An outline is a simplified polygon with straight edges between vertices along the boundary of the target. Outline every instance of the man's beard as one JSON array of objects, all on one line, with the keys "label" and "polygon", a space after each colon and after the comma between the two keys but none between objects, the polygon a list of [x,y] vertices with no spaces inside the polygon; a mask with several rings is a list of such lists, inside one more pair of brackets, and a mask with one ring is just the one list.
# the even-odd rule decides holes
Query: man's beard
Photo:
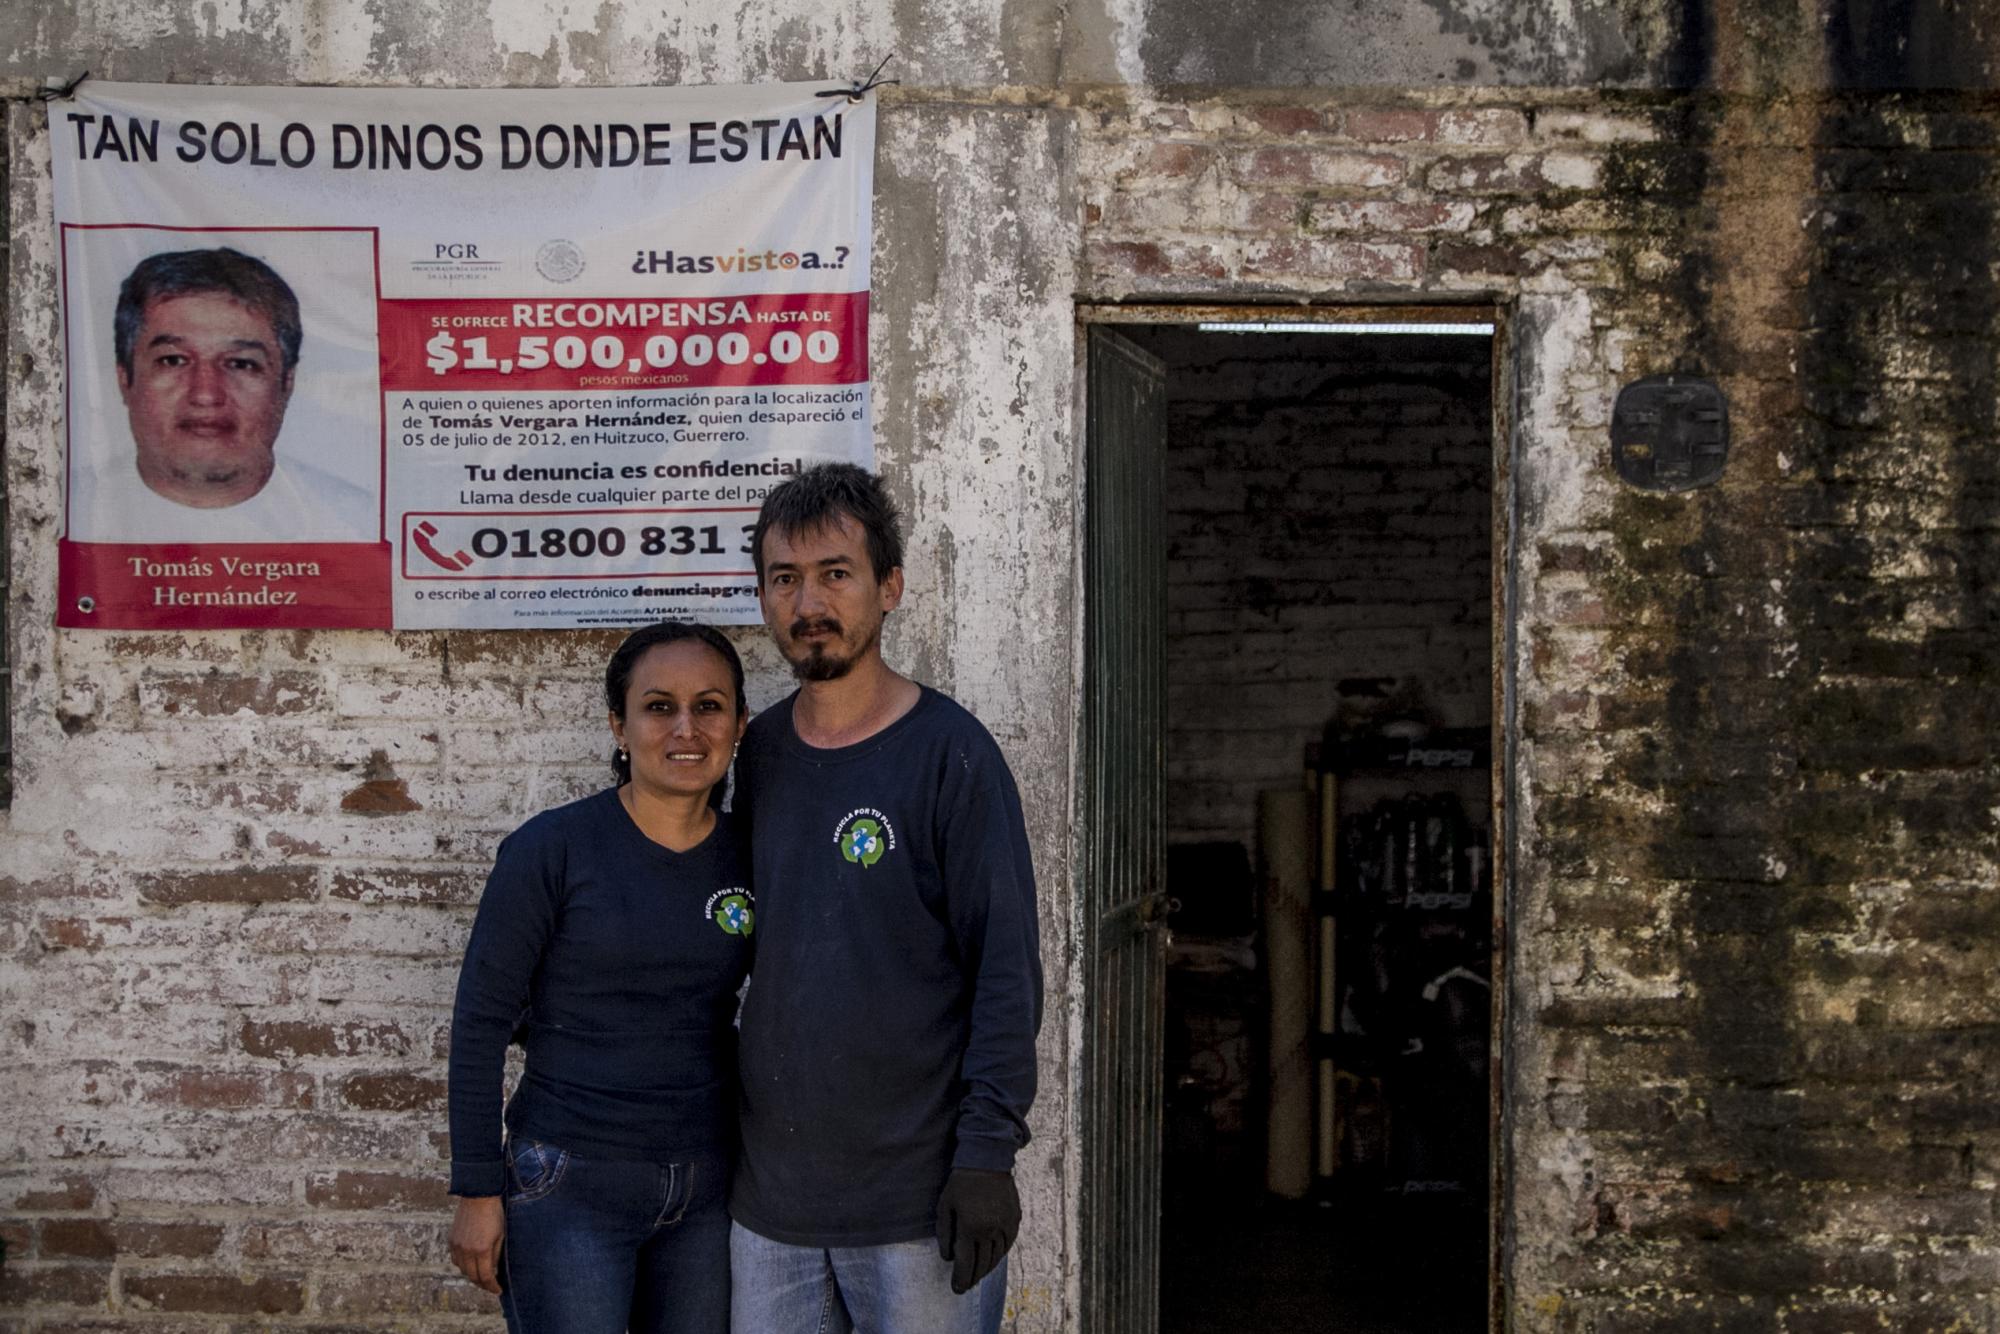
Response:
[{"label": "man's beard", "polygon": [[[879,630],[852,653],[842,657],[838,652],[839,642],[818,641],[804,646],[802,656],[788,657],[795,678],[803,682],[825,682],[839,679],[848,674],[879,636]],[[813,629],[830,629],[836,637],[843,633],[839,624],[829,619],[816,621],[797,620],[788,630],[793,643],[797,644],[799,636]]]}]

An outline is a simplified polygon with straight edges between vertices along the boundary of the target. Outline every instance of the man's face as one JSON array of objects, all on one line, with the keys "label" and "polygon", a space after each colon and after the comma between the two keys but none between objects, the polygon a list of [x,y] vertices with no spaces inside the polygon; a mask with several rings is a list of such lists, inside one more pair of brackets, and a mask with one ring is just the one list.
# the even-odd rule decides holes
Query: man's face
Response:
[{"label": "man's face", "polygon": [[146,307],[134,345],[131,371],[119,367],[120,392],[127,408],[141,478],[156,492],[181,504],[213,509],[241,503],[260,491],[275,467],[274,448],[292,388],[292,374],[284,368],[279,340],[269,320],[226,294],[209,292],[157,299]]},{"label": "man's face", "polygon": [[786,533],[773,529],[764,536],[765,573],[759,593],[764,618],[779,648],[801,681],[825,681],[843,677],[860,661],[879,650],[879,636],[884,617],[899,604],[904,582],[900,568],[878,580],[871,569],[863,527],[842,514],[835,523],[813,531]]}]

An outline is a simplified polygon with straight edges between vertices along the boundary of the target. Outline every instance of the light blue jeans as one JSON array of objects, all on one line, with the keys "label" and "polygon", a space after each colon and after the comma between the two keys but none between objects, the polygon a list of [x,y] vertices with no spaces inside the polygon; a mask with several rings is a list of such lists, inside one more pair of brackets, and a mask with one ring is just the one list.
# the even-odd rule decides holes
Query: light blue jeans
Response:
[{"label": "light blue jeans", "polygon": [[1005,1259],[971,1291],[960,1296],[950,1291],[951,1264],[941,1259],[935,1239],[862,1247],[826,1249],[779,1244],[732,1222],[730,1236],[732,1286],[731,1323],[733,1334],[982,1334],[998,1333],[1004,1309],[1007,1265]]}]

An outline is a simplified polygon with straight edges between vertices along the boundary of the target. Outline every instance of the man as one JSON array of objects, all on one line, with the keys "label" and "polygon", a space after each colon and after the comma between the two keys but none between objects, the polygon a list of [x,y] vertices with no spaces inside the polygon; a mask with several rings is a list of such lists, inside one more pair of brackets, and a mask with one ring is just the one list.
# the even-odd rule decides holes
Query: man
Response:
[{"label": "man", "polygon": [[89,480],[76,535],[88,540],[375,541],[379,533],[376,502],[364,489],[297,459],[280,463],[276,448],[294,386],[303,335],[299,304],[291,287],[265,262],[227,247],[156,254],[141,261],[122,283],[113,321],[116,376],[134,447],[129,466]]},{"label": "man", "polygon": [[767,498],[751,539],[764,618],[801,688],[754,719],[740,749],[736,810],[748,813],[758,914],[758,949],[741,1019],[741,1158],[732,1192],[733,1327],[742,1334],[861,1328],[886,1334],[973,1334],[998,1330],[1005,1294],[1005,1259],[1021,1217],[1011,1169],[1034,1093],[1041,982],[1032,870],[1018,794],[997,744],[962,706],[888,668],[881,655],[881,625],[904,595],[897,513],[875,477],[848,464],[815,466]]}]

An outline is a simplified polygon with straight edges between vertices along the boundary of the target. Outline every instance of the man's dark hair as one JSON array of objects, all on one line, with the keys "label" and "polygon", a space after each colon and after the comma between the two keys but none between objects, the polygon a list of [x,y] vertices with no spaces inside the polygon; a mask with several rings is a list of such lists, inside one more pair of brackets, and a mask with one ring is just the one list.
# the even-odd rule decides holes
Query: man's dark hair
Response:
[{"label": "man's dark hair", "polygon": [[[610,713],[622,720],[626,717],[626,701],[636,663],[645,652],[656,646],[691,639],[701,642],[719,654],[729,667],[735,691],[736,715],[741,718],[747,710],[744,670],[739,655],[731,642],[713,627],[676,621],[664,621],[633,631],[612,654],[605,671],[605,697]],[[614,752],[611,764],[620,785],[631,780],[630,758]],[[710,795],[710,804],[720,806],[725,783],[717,783]]]},{"label": "man's dark hair", "polygon": [[788,537],[834,527],[843,515],[863,528],[872,576],[878,583],[904,562],[899,513],[876,475],[849,463],[822,463],[807,469],[774,489],[765,499],[752,534],[753,558],[758,585],[763,586],[765,567],[764,539],[773,529]]},{"label": "man's dark hair", "polygon": [[122,283],[114,317],[114,348],[118,363],[129,381],[135,374],[136,341],[148,306],[158,300],[213,292],[229,296],[270,322],[279,342],[283,369],[289,375],[299,360],[302,332],[299,303],[291,287],[266,263],[229,247],[154,254],[138,263]]}]

